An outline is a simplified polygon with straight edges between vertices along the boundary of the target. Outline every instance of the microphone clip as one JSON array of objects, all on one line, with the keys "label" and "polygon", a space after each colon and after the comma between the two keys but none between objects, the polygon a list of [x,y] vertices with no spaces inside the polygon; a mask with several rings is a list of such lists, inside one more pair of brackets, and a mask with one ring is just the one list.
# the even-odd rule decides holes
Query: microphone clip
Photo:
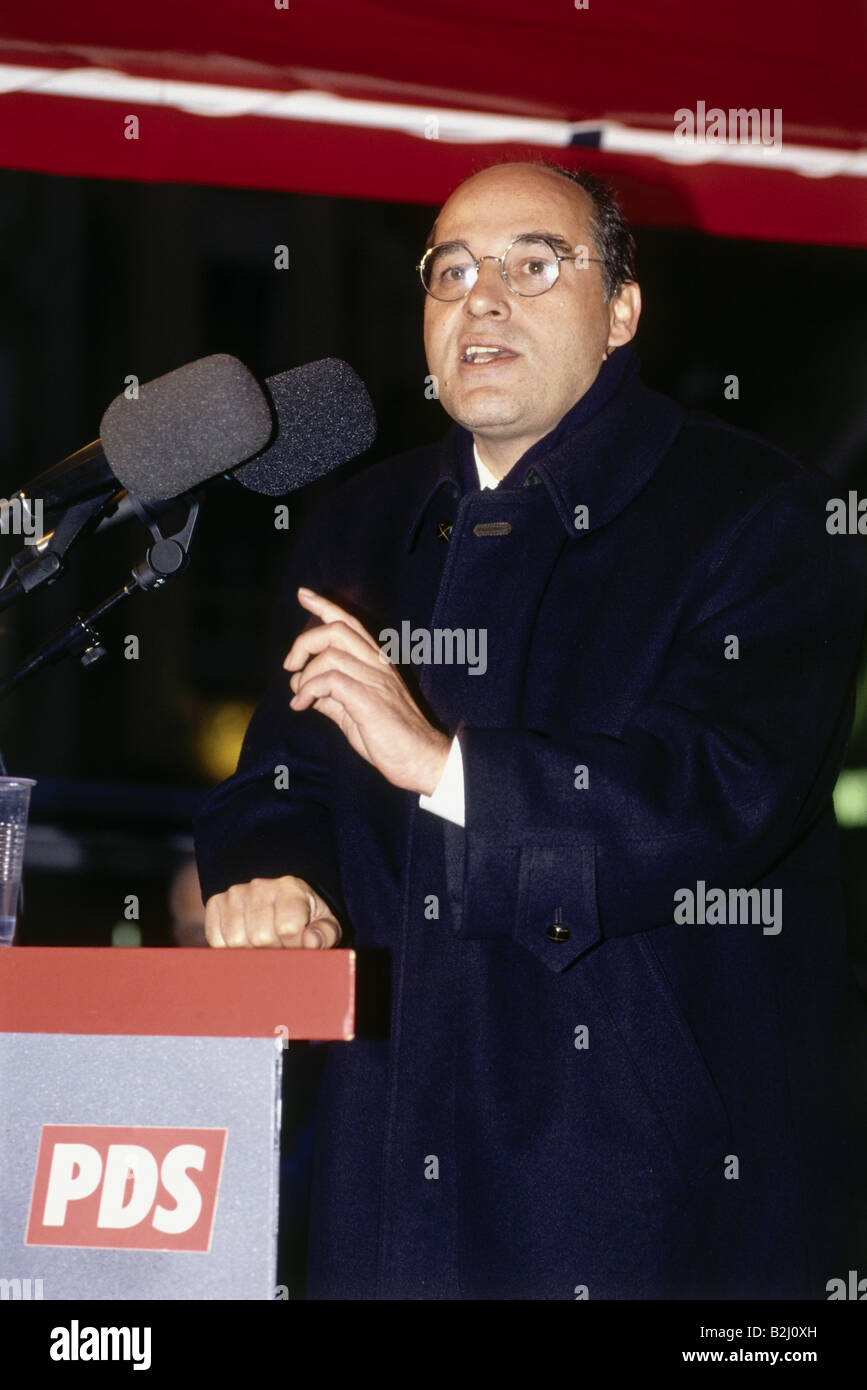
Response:
[{"label": "microphone clip", "polygon": [[[171,504],[150,502],[128,493],[129,501],[136,514],[150,532],[153,543],[148,549],[145,558],[135,566],[132,573],[138,588],[146,591],[161,587],[167,579],[185,570],[189,563],[189,548],[200,510],[200,499],[191,495],[172,500]],[[185,515],[178,529],[168,534],[164,533],[160,519],[167,512],[177,514],[180,508],[184,509]]]}]

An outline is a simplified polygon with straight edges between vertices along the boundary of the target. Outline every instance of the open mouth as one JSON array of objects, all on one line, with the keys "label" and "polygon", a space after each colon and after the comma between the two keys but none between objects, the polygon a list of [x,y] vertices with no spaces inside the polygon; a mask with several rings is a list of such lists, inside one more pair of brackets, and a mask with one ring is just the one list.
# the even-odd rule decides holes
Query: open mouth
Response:
[{"label": "open mouth", "polygon": [[501,360],[512,359],[518,355],[503,347],[484,345],[469,345],[460,357],[462,363],[475,366],[483,366]]}]

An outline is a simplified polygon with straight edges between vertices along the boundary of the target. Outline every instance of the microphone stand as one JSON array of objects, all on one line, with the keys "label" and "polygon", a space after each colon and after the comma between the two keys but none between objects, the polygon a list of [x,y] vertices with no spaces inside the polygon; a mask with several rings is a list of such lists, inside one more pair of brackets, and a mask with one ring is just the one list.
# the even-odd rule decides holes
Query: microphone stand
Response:
[{"label": "microphone stand", "polygon": [[[0,589],[0,611],[43,583],[54,581],[63,572],[65,555],[75,540],[106,506],[111,501],[116,502],[123,492],[112,498],[112,489],[93,497],[80,501],[67,509],[52,531],[42,536],[38,542],[25,547],[12,558],[6,581]],[[8,577],[13,569],[16,575]]]},{"label": "microphone stand", "polygon": [[[44,645],[0,684],[0,699],[5,698],[27,678],[48,663],[57,661],[69,654],[77,656],[83,666],[90,666],[105,656],[106,651],[95,625],[103,616],[137,591],[148,592],[159,588],[171,577],[182,572],[189,564],[189,548],[200,510],[199,498],[188,495],[181,500],[186,507],[185,520],[179,530],[167,537],[160,529],[157,509],[130,494],[130,500],[136,513],[150,531],[153,541],[142,561],[134,567],[130,580],[85,615],[78,615],[68,627],[53,634]],[[66,545],[81,529],[80,524]],[[0,607],[3,596],[3,589],[0,593]],[[104,505],[104,497],[98,504]]]}]

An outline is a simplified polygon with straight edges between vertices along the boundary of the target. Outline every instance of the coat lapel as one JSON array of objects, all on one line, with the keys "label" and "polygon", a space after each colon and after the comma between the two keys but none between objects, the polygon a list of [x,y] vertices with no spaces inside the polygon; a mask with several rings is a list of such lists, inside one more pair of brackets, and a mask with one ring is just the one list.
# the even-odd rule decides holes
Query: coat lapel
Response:
[{"label": "coat lapel", "polygon": [[[530,471],[514,470],[522,485],[510,486],[507,478],[497,489],[468,491],[458,502],[430,619],[432,642],[443,633],[442,651],[473,650],[475,661],[429,663],[420,668],[419,686],[435,715],[453,733],[461,723],[486,727],[519,727],[533,630],[546,588],[563,550],[610,522],[644,487],[671,446],[683,420],[683,410],[672,401],[648,389],[634,376],[591,418],[556,443],[547,453],[536,453]],[[447,495],[453,500],[462,483],[458,457],[470,437],[456,425],[446,438],[419,510],[413,516],[406,545],[414,552],[435,527],[437,499]]]}]

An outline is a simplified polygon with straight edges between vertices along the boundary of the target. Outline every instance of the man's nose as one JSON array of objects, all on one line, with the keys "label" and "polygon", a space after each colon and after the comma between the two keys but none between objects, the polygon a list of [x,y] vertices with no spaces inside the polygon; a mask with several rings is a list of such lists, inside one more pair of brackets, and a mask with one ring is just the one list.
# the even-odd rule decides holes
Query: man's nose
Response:
[{"label": "man's nose", "polygon": [[481,316],[493,311],[507,312],[509,291],[503,279],[499,263],[493,256],[481,259],[476,282],[465,298],[465,311],[474,317]]}]

